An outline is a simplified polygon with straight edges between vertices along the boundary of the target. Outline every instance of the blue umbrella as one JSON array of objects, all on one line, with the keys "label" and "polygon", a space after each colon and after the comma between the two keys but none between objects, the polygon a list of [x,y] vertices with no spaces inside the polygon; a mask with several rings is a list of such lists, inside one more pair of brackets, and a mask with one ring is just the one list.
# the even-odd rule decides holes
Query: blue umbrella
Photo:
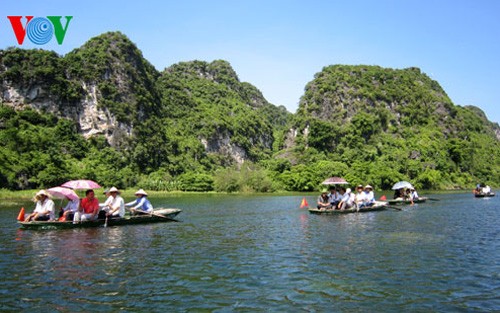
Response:
[{"label": "blue umbrella", "polygon": [[391,188],[394,190],[400,189],[403,188],[413,188],[413,187],[410,182],[405,181],[401,181],[397,183]]}]

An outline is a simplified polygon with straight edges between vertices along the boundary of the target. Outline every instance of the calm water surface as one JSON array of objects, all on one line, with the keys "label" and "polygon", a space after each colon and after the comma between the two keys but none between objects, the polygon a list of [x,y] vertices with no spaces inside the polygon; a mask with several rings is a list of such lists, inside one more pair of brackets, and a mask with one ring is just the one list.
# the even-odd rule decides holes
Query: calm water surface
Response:
[{"label": "calm water surface", "polygon": [[[184,210],[178,217],[181,222],[104,228],[49,231],[18,230],[15,220],[21,204],[32,209],[32,204],[4,200],[0,214],[0,274],[0,311],[73,312],[110,312],[115,311],[146,312],[500,312],[500,198],[474,199],[470,193],[430,195],[438,200],[397,210],[339,216],[316,216],[298,208],[303,196],[175,195],[151,199],[155,206],[179,207]],[[313,204],[317,196],[307,196],[308,203]]]}]

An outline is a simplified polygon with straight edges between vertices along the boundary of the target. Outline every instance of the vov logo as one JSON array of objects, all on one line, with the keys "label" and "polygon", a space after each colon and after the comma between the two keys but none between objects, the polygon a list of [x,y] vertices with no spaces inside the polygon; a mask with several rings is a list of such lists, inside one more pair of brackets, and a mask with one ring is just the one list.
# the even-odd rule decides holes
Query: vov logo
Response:
[{"label": "vov logo", "polygon": [[22,24],[22,16],[7,16],[11,24],[17,40],[18,44],[22,45],[26,36],[33,44],[40,45],[46,44],[53,38],[54,34],[59,45],[63,43],[69,24],[73,17],[74,16],[65,16],[66,22],[63,27],[61,20],[62,16],[53,16],[41,17],[25,16],[26,20],[25,25]]}]

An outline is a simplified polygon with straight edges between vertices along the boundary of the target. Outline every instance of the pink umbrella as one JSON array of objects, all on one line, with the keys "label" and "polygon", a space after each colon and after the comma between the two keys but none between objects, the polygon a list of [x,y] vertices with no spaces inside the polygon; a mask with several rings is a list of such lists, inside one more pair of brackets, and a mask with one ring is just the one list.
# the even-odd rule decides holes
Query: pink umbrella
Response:
[{"label": "pink umbrella", "polygon": [[322,182],[323,185],[327,185],[344,184],[348,184],[348,182],[344,179],[340,177],[331,177]]},{"label": "pink umbrella", "polygon": [[47,192],[53,196],[54,197],[62,199],[67,198],[74,200],[79,199],[78,195],[71,189],[66,188],[62,187],[55,187],[47,189]]},{"label": "pink umbrella", "polygon": [[90,189],[94,189],[101,188],[101,186],[95,182],[91,180],[72,180],[60,185],[63,187],[69,188],[77,190]]}]

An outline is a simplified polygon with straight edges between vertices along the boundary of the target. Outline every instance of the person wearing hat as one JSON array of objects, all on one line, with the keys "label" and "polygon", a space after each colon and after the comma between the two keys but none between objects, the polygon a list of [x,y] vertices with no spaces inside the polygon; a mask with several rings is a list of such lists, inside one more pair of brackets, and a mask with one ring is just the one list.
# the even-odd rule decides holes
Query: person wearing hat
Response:
[{"label": "person wearing hat", "polygon": [[135,200],[125,204],[126,207],[131,207],[130,211],[134,213],[139,212],[139,213],[146,212],[150,213],[153,212],[153,207],[147,197],[148,194],[142,189],[139,189],[135,194],[136,198]]},{"label": "person wearing hat", "polygon": [[373,188],[371,185],[367,185],[364,187],[365,197],[364,206],[370,206],[374,204],[375,202],[375,198],[373,190]]},{"label": "person wearing hat", "polygon": [[80,202],[80,208],[75,214],[73,219],[73,223],[75,223],[97,219],[98,215],[99,207],[99,202],[95,195],[94,190],[90,189],[85,191],[85,196]]},{"label": "person wearing hat", "polygon": [[356,187],[355,202],[356,206],[359,208],[363,207],[364,206],[365,198],[365,194],[363,185],[359,185]]},{"label": "person wearing hat", "polygon": [[318,198],[317,203],[317,208],[321,210],[331,209],[332,207],[329,200],[328,192],[324,189]]},{"label": "person wearing hat", "polygon": [[27,222],[32,220],[37,221],[42,221],[55,220],[55,206],[54,202],[50,199],[50,195],[44,190],[39,190],[41,191],[37,192],[33,200],[37,204],[33,212],[34,213],[29,214],[25,220]]},{"label": "person wearing hat", "polygon": [[118,194],[120,194],[119,190],[115,187],[111,187],[109,191],[110,195],[111,195],[112,199],[108,205],[105,209],[107,211],[106,215],[112,217],[118,217],[123,218],[125,215],[125,206],[123,198]]}]

